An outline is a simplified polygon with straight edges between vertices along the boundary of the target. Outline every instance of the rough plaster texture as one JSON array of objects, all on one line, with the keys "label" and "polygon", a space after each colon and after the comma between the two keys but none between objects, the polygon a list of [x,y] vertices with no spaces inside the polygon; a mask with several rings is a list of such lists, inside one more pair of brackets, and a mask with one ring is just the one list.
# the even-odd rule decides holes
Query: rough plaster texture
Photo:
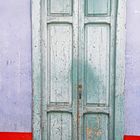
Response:
[{"label": "rough plaster texture", "polygon": [[127,0],[127,36],[126,55],[126,68],[125,93],[126,97],[125,95],[125,133],[127,134],[136,135],[140,135],[140,0]]},{"label": "rough plaster texture", "polygon": [[0,131],[31,131],[31,36],[30,15],[30,0],[0,0]]},{"label": "rough plaster texture", "polygon": [[[31,94],[32,96],[31,89],[31,33],[30,10],[30,0],[25,0],[21,1],[17,0],[1,0],[0,3],[0,131],[31,131]],[[128,134],[140,135],[140,35],[139,37],[140,29],[140,0],[127,0],[127,36],[126,59],[126,77],[125,96],[126,94],[125,103],[125,133]]]}]

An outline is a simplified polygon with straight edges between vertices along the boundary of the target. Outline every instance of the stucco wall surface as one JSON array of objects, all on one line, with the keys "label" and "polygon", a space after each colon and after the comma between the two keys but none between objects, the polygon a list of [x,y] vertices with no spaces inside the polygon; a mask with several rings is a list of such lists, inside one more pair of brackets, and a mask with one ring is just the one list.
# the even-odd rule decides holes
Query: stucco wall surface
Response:
[{"label": "stucco wall surface", "polygon": [[125,133],[127,134],[136,135],[140,135],[140,0],[127,0],[127,33],[126,52],[126,70],[125,89]]},{"label": "stucco wall surface", "polygon": [[31,131],[31,38],[30,7],[30,0],[0,0],[0,131]]},{"label": "stucco wall surface", "polygon": [[[30,7],[30,0],[21,0],[23,1],[15,0],[1,0],[0,3],[0,131],[16,131],[31,132],[31,111],[32,105],[31,98],[32,100],[31,83],[31,23],[30,16],[31,18]],[[125,91],[125,133],[131,135],[140,135],[140,35],[139,37],[140,29],[140,0],[127,0],[127,26],[126,59],[126,75],[125,84],[126,82]]]}]

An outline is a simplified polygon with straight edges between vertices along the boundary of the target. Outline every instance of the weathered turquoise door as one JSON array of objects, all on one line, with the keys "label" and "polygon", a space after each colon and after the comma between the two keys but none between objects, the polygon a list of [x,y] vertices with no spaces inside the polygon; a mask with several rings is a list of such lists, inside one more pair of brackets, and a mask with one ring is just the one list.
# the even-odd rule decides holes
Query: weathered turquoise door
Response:
[{"label": "weathered turquoise door", "polygon": [[[122,133],[118,136],[115,137],[115,130],[116,132],[115,123],[116,118],[115,109],[115,94],[116,60],[116,48],[117,14],[118,0],[42,0],[40,5],[39,3],[33,6],[41,10],[35,14],[40,14],[35,18],[38,18],[40,25],[36,24],[37,27],[33,26],[33,29],[38,27],[38,32],[33,36],[35,37],[39,35],[38,43],[33,51],[34,57],[34,79],[33,84],[35,92],[34,95],[34,123],[33,127],[35,140],[122,140]],[[41,47],[36,47],[40,44]],[[35,44],[37,44],[34,40]]]}]

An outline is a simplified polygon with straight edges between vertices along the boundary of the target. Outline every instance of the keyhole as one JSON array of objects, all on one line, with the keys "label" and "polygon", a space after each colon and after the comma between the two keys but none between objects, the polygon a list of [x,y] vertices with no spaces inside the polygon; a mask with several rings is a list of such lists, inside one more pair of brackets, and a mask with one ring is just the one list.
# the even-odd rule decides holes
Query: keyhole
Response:
[{"label": "keyhole", "polygon": [[80,84],[79,83],[78,88],[79,99],[81,99],[82,93],[82,85]]}]

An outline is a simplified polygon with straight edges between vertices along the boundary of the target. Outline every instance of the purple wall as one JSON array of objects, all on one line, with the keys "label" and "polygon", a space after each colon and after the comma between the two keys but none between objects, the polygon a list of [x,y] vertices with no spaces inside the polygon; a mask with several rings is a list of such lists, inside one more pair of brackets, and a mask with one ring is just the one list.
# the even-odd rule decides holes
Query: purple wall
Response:
[{"label": "purple wall", "polygon": [[0,3],[0,131],[31,131],[31,36],[30,13],[30,0],[1,0]]},{"label": "purple wall", "polygon": [[126,57],[126,77],[125,84],[126,82],[125,91],[125,96],[126,94],[125,103],[126,101],[125,108],[125,130],[126,134],[129,134],[140,135],[140,0],[127,0],[127,38]]},{"label": "purple wall", "polygon": [[[30,0],[25,0],[21,1],[17,0],[10,0],[6,1],[1,0],[0,5],[0,131],[31,131],[31,94],[32,96],[31,89],[31,33],[30,10]],[[139,37],[140,29],[140,0],[127,0],[127,36],[126,59],[126,83],[125,92],[126,96],[125,101],[125,133],[128,134],[140,135],[140,35]]]}]

